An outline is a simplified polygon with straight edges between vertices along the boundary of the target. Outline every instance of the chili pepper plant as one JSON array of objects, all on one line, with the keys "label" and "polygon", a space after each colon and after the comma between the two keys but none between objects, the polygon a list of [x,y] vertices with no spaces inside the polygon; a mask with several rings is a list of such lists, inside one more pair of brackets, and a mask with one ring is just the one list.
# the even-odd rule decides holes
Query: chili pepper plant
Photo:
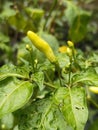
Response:
[{"label": "chili pepper plant", "polygon": [[[96,45],[98,40],[93,40],[93,34],[97,36],[96,31],[98,31],[95,22],[97,16],[92,18],[91,23],[89,23],[91,16],[92,12],[82,8],[82,7],[86,7],[83,1],[72,1],[58,0],[50,1],[46,0],[22,1],[9,1],[0,1],[0,22],[0,89],[0,130],[89,130],[97,130],[98,119],[96,115],[98,114],[98,51],[94,51],[90,48],[84,52],[76,46],[81,45],[87,47],[85,41],[88,37],[92,44]],[[92,2],[91,5],[93,0],[87,1],[86,3]],[[90,36],[86,35],[88,31]],[[98,14],[97,11],[93,14]],[[46,7],[47,4],[50,7]],[[89,32],[91,31],[94,33]]]},{"label": "chili pepper plant", "polygon": [[[85,126],[88,119],[88,106],[87,102],[91,102],[97,106],[96,102],[92,98],[92,89],[96,87],[97,90],[95,90],[96,94],[98,91],[98,72],[96,68],[98,61],[94,60],[93,62],[92,58],[85,59],[82,52],[75,48],[74,42],[68,41],[66,46],[59,47],[58,45],[52,46],[40,36],[31,31],[27,32],[28,37],[25,38],[26,45],[24,43],[25,57],[18,54],[17,61],[17,66],[10,63],[2,66],[0,69],[0,115],[2,126],[1,124],[1,129],[6,129],[8,126],[16,130],[51,130],[49,129],[57,130],[55,129],[64,130],[84,130]],[[10,125],[5,121],[9,118],[11,118]],[[98,57],[96,56],[98,55],[92,54],[93,59]],[[56,50],[53,48],[56,46]]]}]

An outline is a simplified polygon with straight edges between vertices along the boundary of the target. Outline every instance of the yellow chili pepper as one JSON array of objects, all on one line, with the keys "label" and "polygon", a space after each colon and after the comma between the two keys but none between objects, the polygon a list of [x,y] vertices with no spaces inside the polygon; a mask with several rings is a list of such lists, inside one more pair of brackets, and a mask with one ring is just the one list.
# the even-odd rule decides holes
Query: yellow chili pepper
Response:
[{"label": "yellow chili pepper", "polygon": [[98,94],[98,87],[89,87],[89,90],[92,92],[96,94]]},{"label": "yellow chili pepper", "polygon": [[38,35],[31,31],[29,31],[28,30],[27,35],[32,42],[35,47],[45,54],[45,55],[49,60],[51,63],[56,63],[57,61],[57,60],[51,48],[48,43],[38,36]]}]

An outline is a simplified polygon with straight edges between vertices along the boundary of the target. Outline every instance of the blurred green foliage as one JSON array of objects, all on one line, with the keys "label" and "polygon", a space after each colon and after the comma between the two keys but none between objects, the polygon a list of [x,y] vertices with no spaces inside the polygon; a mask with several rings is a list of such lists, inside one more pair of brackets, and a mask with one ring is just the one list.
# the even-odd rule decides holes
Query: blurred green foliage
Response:
[{"label": "blurred green foliage", "polygon": [[[30,1],[32,0],[24,1],[16,1],[6,0],[4,1],[0,1],[0,49],[2,53],[0,63],[1,65],[8,62],[8,59],[11,63],[12,59],[15,63],[14,58],[15,57],[17,50],[17,46],[21,45],[19,43],[25,35],[28,29],[29,30],[34,30],[32,31],[37,32],[44,31],[52,34],[59,40],[60,45],[65,44],[66,40],[72,40],[78,46],[82,49],[90,49],[91,51],[91,48],[97,49],[98,45],[98,41],[97,37],[98,31],[98,25],[97,27],[98,18],[97,14],[98,10],[97,11],[96,5],[97,1],[90,0],[86,0],[85,2],[81,0],[77,1],[71,0],[66,0],[68,1],[63,0],[59,1],[59,0],[50,1],[46,0],[42,0]],[[8,43],[1,39],[6,39],[2,36],[10,38],[9,39]],[[14,54],[10,59],[9,54],[9,52]],[[84,43],[85,40],[85,45]]]}]

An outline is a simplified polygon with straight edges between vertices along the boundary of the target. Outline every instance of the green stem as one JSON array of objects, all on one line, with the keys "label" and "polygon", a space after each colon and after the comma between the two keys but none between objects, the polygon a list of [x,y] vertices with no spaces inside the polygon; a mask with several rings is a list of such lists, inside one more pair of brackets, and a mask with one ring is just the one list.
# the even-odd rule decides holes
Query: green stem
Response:
[{"label": "green stem", "polygon": [[49,15],[48,15],[44,25],[44,30],[45,30],[47,22],[48,21],[50,17],[52,12],[54,9],[56,5],[58,0],[54,0],[49,12]]},{"label": "green stem", "polygon": [[37,7],[38,3],[38,0],[35,0],[34,3],[34,7]]},{"label": "green stem", "polygon": [[69,86],[71,82],[71,74],[72,62],[72,57],[70,57],[70,61],[69,72]]},{"label": "green stem", "polygon": [[45,85],[53,89],[57,88],[53,85],[49,83],[45,82],[44,81],[44,85]]},{"label": "green stem", "polygon": [[37,66],[35,66],[34,60],[35,62],[35,57],[32,49],[30,52],[29,50],[30,54],[30,58],[33,71],[32,69],[32,71],[36,72]]},{"label": "green stem", "polygon": [[93,99],[92,100],[90,96],[88,99],[87,97],[88,101],[90,101],[98,110],[98,105]]},{"label": "green stem", "polygon": [[74,63],[79,70],[81,70],[81,67],[80,67],[76,58],[75,49],[75,47],[72,47],[72,54],[74,61]]},{"label": "green stem", "polygon": [[44,72],[45,75],[49,82],[52,83],[51,79],[50,78],[46,72]]},{"label": "green stem", "polygon": [[59,64],[58,61],[54,64],[55,66],[55,70],[57,73],[58,79],[59,77],[60,84],[62,87],[61,75],[61,69]]},{"label": "green stem", "polygon": [[[44,83],[43,84],[50,88],[55,89],[57,88],[52,84],[44,81]],[[35,82],[35,83],[37,82],[33,79],[31,79],[31,82]]]}]

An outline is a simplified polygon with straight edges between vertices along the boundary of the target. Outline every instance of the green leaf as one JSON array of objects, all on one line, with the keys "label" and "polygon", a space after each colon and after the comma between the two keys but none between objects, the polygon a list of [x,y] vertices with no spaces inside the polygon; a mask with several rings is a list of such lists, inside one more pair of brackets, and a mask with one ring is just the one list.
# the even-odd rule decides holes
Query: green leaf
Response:
[{"label": "green leaf", "polygon": [[97,130],[98,128],[98,119],[96,118],[97,119],[93,120],[92,124],[89,126],[89,130]]},{"label": "green leaf", "polygon": [[98,67],[95,67],[95,70],[98,75]]},{"label": "green leaf", "polygon": [[58,106],[54,105],[53,101],[51,99],[47,98],[48,99],[43,99],[36,102],[32,104],[30,105],[32,106],[27,106],[29,107],[25,109],[21,111],[20,110],[20,114],[19,117],[20,115],[19,126],[19,130],[32,130],[30,129],[35,130],[35,129],[38,130],[73,130],[72,128],[68,126],[64,118],[64,117],[61,112],[58,108]]},{"label": "green leaf", "polygon": [[93,54],[92,61],[93,63],[97,63],[98,65],[98,54],[94,52]]},{"label": "green leaf", "polygon": [[34,30],[37,31],[41,22],[41,20],[44,14],[44,10],[40,9],[35,8],[37,9],[35,9],[30,7],[29,7],[25,8],[25,10],[28,15],[29,20],[31,18],[32,23],[34,27],[33,31]]},{"label": "green leaf", "polygon": [[[26,51],[26,45],[29,43],[25,41],[22,41],[20,45],[18,45],[17,58],[17,64],[19,65],[28,64],[29,67],[29,62],[31,62],[31,51],[30,53],[27,49]],[[23,38],[23,40],[24,40],[24,39]],[[31,46],[30,45],[30,47],[31,47]],[[33,59],[33,58],[32,57],[32,59]]]},{"label": "green leaf", "polygon": [[61,68],[69,67],[70,63],[70,60],[68,55],[65,54],[67,53],[59,53],[57,57],[58,59],[59,64]]},{"label": "green leaf", "polygon": [[96,86],[98,86],[98,74],[96,73],[97,72],[91,69],[85,72],[84,71],[74,76],[73,77],[73,83],[75,84],[80,83],[84,83]]},{"label": "green leaf", "polygon": [[6,129],[10,129],[13,128],[14,122],[14,117],[12,113],[8,113],[10,114],[6,114],[6,115],[2,117],[1,122],[2,125],[0,126],[4,125]]},{"label": "green leaf", "polygon": [[65,11],[65,15],[68,22],[71,27],[72,25],[72,24],[75,18],[78,14],[78,10],[79,11],[77,6],[76,6],[74,2],[70,1],[72,2],[69,1],[66,1],[67,7],[67,9]]},{"label": "green leaf", "polygon": [[35,9],[30,7],[26,7],[28,8],[25,8],[26,13],[33,19],[31,20],[35,20],[33,21],[38,22],[36,24],[39,22],[44,14],[44,10],[40,9]]},{"label": "green leaf", "polygon": [[43,90],[44,86],[43,84],[44,80],[44,76],[43,72],[39,72],[41,71],[34,73],[32,76],[33,81],[35,81],[38,86],[40,90]]},{"label": "green leaf", "polygon": [[0,18],[4,19],[8,19],[10,16],[14,16],[16,13],[16,11],[10,7],[14,4],[10,2],[8,2],[6,1],[3,7],[4,8],[0,15]]},{"label": "green leaf", "polygon": [[[1,43],[5,43],[10,41],[9,37],[0,32],[0,43],[3,42]],[[0,48],[1,48],[1,47],[0,46]]]},{"label": "green leaf", "polygon": [[84,11],[80,11],[80,14],[77,15],[74,20],[71,27],[70,28],[69,32],[69,36],[73,42],[78,42],[82,40],[85,36],[87,32],[87,26],[90,18],[90,14],[88,12]]},{"label": "green leaf", "polygon": [[9,17],[8,22],[13,28],[17,30],[22,32],[25,28],[27,23],[26,19],[24,17],[21,13],[17,13],[16,15],[12,16]]},{"label": "green leaf", "polygon": [[11,52],[11,48],[7,45],[4,43],[0,43],[1,44],[0,49],[0,50],[4,50],[2,51],[6,52],[6,56],[7,54],[7,52]]},{"label": "green leaf", "polygon": [[11,49],[8,43],[10,39],[9,38],[9,37],[0,32],[0,50],[2,50],[6,52],[10,52],[11,50]]},{"label": "green leaf", "polygon": [[65,118],[67,123],[72,126],[74,130],[84,130],[84,127],[86,122],[88,118],[88,113],[87,106],[85,98],[85,95],[86,97],[84,89],[81,87],[74,87],[72,88],[59,88],[55,96],[55,104],[56,102],[59,106],[59,107]]},{"label": "green leaf", "polygon": [[75,3],[71,1],[66,1],[67,7],[66,12],[65,10],[65,15],[67,19],[70,29],[69,30],[69,38],[74,42],[78,42],[82,40],[85,36],[87,31],[87,27],[91,14],[91,13],[85,10],[83,10],[75,5]]},{"label": "green leaf", "polygon": [[0,82],[0,118],[6,114],[14,111],[20,108],[26,104],[32,95],[33,91],[33,86],[30,82],[26,81],[21,81],[17,80],[14,78],[15,79],[9,78],[6,79]]},{"label": "green leaf", "polygon": [[28,79],[29,77],[29,67],[28,69],[25,67],[17,67],[11,64],[9,64],[2,66],[0,69],[0,81],[8,77],[17,77],[25,79]]}]

